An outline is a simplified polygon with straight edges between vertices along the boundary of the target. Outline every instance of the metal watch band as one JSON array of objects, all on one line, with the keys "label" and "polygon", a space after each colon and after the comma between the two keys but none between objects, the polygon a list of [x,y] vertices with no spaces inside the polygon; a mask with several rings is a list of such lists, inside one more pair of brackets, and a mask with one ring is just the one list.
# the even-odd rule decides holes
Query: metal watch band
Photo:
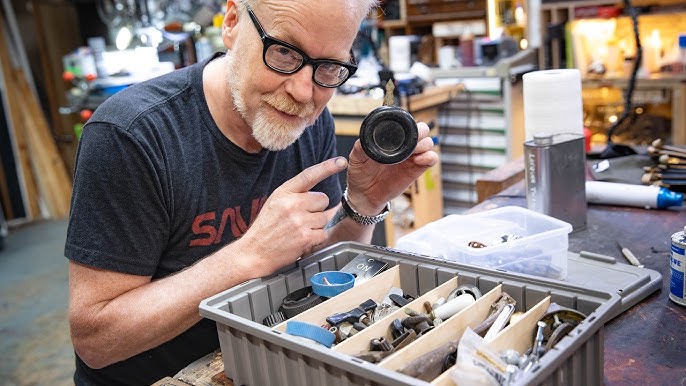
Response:
[{"label": "metal watch band", "polygon": [[362,225],[371,225],[376,224],[384,220],[387,216],[390,211],[390,205],[391,204],[387,203],[385,208],[377,215],[373,216],[369,216],[363,215],[359,213],[349,204],[348,199],[348,191],[346,187],[341,199],[342,206],[347,216],[354,220],[356,222]]}]

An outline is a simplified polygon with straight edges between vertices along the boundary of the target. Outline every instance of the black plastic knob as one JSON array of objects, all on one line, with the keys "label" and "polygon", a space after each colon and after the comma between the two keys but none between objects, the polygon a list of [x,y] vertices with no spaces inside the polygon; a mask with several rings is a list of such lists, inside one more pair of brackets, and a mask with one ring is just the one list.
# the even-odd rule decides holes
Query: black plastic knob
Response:
[{"label": "black plastic knob", "polygon": [[413,117],[405,110],[396,106],[381,106],[370,112],[363,120],[360,131],[360,137],[362,148],[369,157],[377,162],[384,164],[393,164],[401,162],[408,158],[415,149],[418,139],[418,129]]}]

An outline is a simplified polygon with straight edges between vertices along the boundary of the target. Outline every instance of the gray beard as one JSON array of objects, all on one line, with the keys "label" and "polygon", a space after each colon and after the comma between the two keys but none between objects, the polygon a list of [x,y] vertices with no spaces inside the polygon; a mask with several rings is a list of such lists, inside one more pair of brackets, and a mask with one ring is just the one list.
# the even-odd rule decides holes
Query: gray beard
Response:
[{"label": "gray beard", "polygon": [[[251,128],[254,139],[264,148],[271,151],[277,151],[284,150],[295,142],[302,134],[308,125],[304,123],[296,127],[280,122],[270,122],[263,108],[260,108],[255,111],[254,118]],[[249,122],[247,118],[247,110],[245,102],[240,92],[241,81],[238,75],[238,69],[233,61],[234,57],[228,57],[227,70],[227,80],[233,101],[236,110],[246,122]]]}]

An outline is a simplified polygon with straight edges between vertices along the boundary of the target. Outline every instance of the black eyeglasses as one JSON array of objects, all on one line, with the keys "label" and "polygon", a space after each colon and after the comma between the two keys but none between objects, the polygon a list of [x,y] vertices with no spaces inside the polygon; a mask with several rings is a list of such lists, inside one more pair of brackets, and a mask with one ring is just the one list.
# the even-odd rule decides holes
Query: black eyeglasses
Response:
[{"label": "black eyeglasses", "polygon": [[254,25],[258,32],[263,43],[263,61],[269,68],[279,73],[286,74],[293,74],[308,64],[312,65],[313,69],[313,81],[322,87],[333,88],[340,86],[356,72],[357,66],[353,64],[330,59],[314,59],[310,57],[300,49],[290,44],[274,38],[266,34],[262,26],[249,6],[243,2]]}]

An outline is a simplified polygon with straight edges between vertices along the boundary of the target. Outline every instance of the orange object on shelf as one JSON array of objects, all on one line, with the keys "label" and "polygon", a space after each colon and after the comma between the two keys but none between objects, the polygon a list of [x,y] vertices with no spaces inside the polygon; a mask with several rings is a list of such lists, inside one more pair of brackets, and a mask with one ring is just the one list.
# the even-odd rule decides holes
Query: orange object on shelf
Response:
[{"label": "orange object on shelf", "polygon": [[80,112],[80,117],[84,122],[88,120],[92,116],[93,112],[92,110],[88,109],[82,109]]}]

